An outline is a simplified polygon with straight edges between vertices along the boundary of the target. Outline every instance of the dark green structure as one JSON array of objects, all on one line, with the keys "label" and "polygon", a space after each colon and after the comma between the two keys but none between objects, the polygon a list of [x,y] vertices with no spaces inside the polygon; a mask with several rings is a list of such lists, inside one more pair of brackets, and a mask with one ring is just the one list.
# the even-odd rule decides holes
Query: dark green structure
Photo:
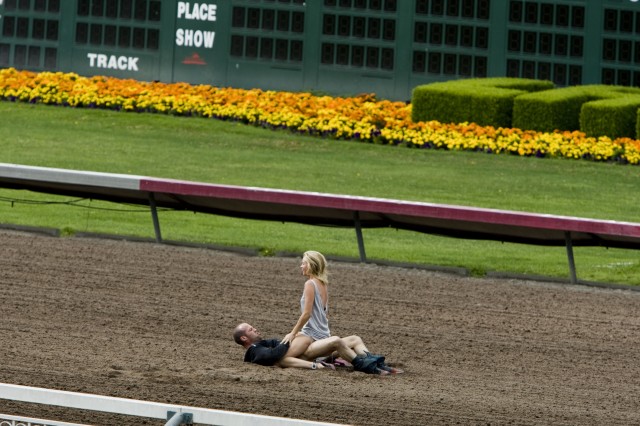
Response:
[{"label": "dark green structure", "polygon": [[552,80],[556,85],[605,84],[640,86],[640,2],[629,0],[225,0],[185,1],[168,0],[0,0],[0,67],[71,72],[86,75],[107,75],[140,80],[178,81],[236,87],[295,91],[308,90],[336,94],[376,93],[381,98],[408,100],[414,86],[431,82],[474,77],[521,77]]}]

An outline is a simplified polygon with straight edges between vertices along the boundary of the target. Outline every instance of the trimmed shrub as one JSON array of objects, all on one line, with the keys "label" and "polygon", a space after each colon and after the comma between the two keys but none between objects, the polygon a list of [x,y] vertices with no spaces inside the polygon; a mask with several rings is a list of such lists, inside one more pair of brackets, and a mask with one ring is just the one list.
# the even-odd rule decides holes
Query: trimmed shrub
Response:
[{"label": "trimmed shrub", "polygon": [[485,78],[483,79],[470,79],[428,84],[416,87],[413,92],[412,99],[412,118],[414,122],[435,120],[444,123],[454,123],[471,122],[481,125],[488,125],[496,127],[512,127],[512,113],[514,99],[521,94],[550,89],[554,84],[548,81],[514,78]]},{"label": "trimmed shrub", "polygon": [[525,130],[534,130],[544,132],[551,132],[556,130],[569,131],[580,130],[591,136],[628,137],[635,137],[636,111],[640,103],[640,89],[626,87],[599,85],[585,85],[545,91],[518,96],[514,101],[513,118],[513,126]]},{"label": "trimmed shrub", "polygon": [[640,106],[640,94],[635,96],[602,100],[585,103],[582,107],[580,115],[580,129],[589,136],[606,136],[613,139],[625,137],[637,139],[637,117]]},{"label": "trimmed shrub", "polygon": [[521,95],[514,100],[513,117],[513,126],[521,129],[551,132],[555,130],[565,130],[572,131],[580,129],[580,111],[583,104],[600,98],[589,94],[583,85],[561,89],[549,90]]}]

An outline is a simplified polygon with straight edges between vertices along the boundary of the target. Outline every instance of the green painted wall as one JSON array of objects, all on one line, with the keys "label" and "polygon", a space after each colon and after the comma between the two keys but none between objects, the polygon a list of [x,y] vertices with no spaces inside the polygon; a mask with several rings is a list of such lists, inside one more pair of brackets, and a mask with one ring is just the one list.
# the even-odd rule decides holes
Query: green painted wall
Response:
[{"label": "green painted wall", "polygon": [[621,0],[223,0],[194,1],[158,0],[0,0],[0,67],[36,70],[74,71],[82,75],[107,75],[141,80],[180,81],[246,88],[301,91],[306,90],[334,94],[377,93],[379,97],[408,100],[414,86],[431,82],[474,77],[521,77],[551,80],[559,86],[605,84],[640,86],[640,2]]}]

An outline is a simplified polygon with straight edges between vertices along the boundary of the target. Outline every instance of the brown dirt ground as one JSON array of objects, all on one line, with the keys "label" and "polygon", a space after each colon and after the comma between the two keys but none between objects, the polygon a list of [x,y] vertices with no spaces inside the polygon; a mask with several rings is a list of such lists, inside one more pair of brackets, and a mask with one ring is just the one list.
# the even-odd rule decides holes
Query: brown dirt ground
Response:
[{"label": "brown dirt ground", "polygon": [[[332,330],[337,335],[360,334],[374,352],[383,353],[392,364],[407,370],[402,376],[382,378],[351,372],[330,372],[262,367],[242,363],[243,350],[231,340],[231,331],[238,322],[247,321],[261,329],[266,337],[286,335],[297,319],[303,282],[297,258],[252,256],[208,249],[92,238],[58,238],[0,229],[0,292],[2,299],[0,323],[0,382],[260,414],[361,425],[469,424],[586,425],[640,425],[640,362],[640,293],[632,291],[575,286],[509,279],[479,279],[431,271],[331,261],[330,314]],[[157,421],[67,410],[0,400],[0,412],[96,424],[163,424]]]}]

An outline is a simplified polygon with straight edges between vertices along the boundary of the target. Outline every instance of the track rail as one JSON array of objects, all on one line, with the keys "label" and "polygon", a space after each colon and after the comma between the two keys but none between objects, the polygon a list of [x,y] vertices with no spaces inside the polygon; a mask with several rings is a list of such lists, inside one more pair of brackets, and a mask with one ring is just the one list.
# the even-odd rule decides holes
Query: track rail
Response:
[{"label": "track rail", "polygon": [[490,240],[548,246],[566,246],[571,282],[577,282],[573,252],[573,246],[598,246],[631,249],[640,249],[640,223],[634,223],[461,206],[323,193],[225,185],[130,175],[38,167],[0,163],[0,187],[144,205],[150,206],[156,239],[162,243],[161,228],[157,213],[158,207],[198,212],[242,218],[317,225],[351,227],[355,229],[361,261],[367,262],[362,229],[386,227],[466,239]]}]

